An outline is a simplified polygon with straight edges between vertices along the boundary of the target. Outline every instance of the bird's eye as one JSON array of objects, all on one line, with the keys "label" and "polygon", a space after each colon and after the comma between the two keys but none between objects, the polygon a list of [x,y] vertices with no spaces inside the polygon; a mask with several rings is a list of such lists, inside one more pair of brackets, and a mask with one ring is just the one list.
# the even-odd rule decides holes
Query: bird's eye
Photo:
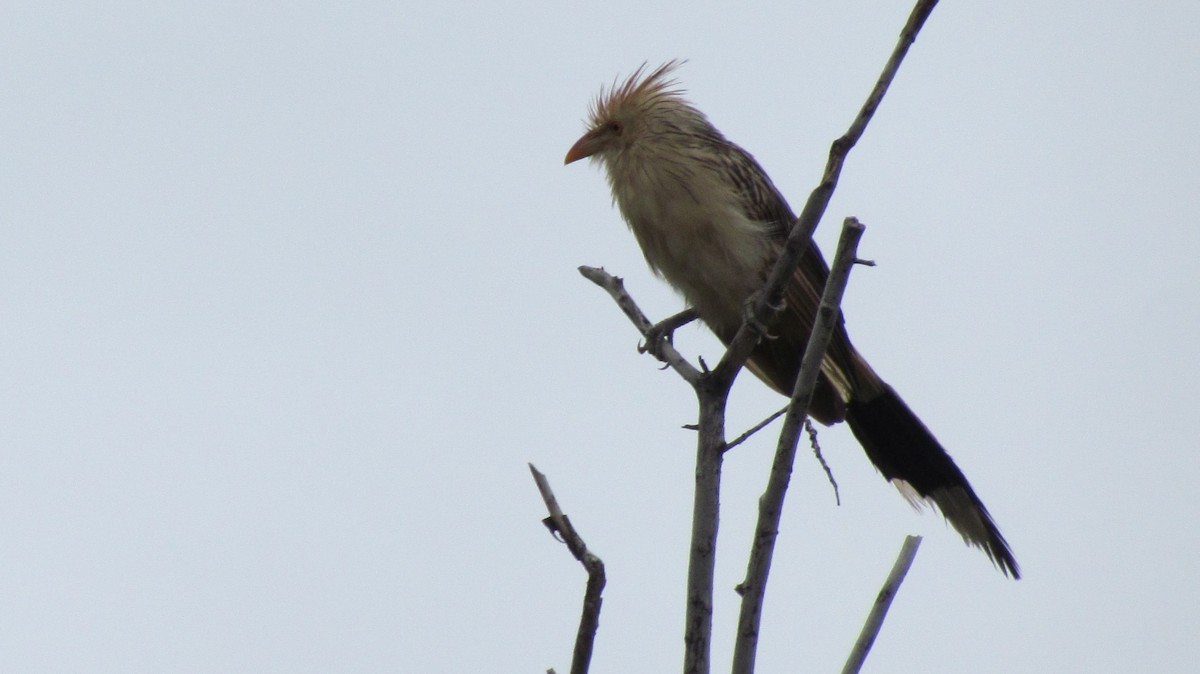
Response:
[{"label": "bird's eye", "polygon": [[606,127],[610,132],[618,134],[622,132],[623,127],[621,123],[616,121],[611,121],[607,123]]}]

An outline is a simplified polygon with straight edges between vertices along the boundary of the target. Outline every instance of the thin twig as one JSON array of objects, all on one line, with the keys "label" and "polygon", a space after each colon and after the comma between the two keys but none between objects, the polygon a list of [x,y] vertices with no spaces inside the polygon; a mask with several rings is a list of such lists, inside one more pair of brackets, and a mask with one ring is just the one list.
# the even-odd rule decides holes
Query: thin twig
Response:
[{"label": "thin twig", "polygon": [[747,440],[751,436],[760,431],[771,423],[776,419],[785,414],[788,408],[785,406],[775,412],[730,442],[726,443],[723,451],[728,451]]},{"label": "thin twig", "polygon": [[781,432],[766,490],[759,500],[759,514],[745,579],[738,587],[742,597],[733,667],[734,674],[752,674],[764,596],[787,489],[789,483],[799,438],[826,349],[838,320],[840,303],[854,262],[857,244],[865,228],[855,218],[846,218],[842,233],[793,391],[793,395]]},{"label": "thin twig", "polygon": [[897,559],[883,586],[878,594],[862,630],[843,669],[841,674],[858,674],[881,628],[890,606],[916,555],[922,538],[911,535],[907,536]]},{"label": "thin twig", "polygon": [[840,506],[840,496],[838,486],[831,469],[824,457],[818,439],[818,435],[816,429],[811,422],[811,418],[806,418],[804,422],[805,430],[809,437],[811,446],[815,457],[826,474],[835,494],[835,501],[836,505]]},{"label": "thin twig", "polygon": [[580,562],[587,572],[588,576],[583,602],[581,617],[572,658],[571,674],[586,674],[590,665],[602,602],[601,594],[606,583],[603,561],[588,550],[583,540],[560,508],[545,476],[530,462],[529,468],[549,513],[549,517],[544,522],[551,532],[560,536],[574,557]]}]

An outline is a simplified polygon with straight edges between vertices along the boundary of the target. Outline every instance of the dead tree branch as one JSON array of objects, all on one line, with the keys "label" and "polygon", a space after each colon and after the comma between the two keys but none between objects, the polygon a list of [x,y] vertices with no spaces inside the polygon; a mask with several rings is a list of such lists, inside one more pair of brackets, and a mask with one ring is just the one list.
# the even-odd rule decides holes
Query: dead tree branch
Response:
[{"label": "dead tree branch", "polygon": [[798,443],[824,355],[839,316],[839,307],[856,255],[857,244],[865,228],[855,218],[847,218],[817,314],[812,334],[809,338],[779,440],[766,491],[759,501],[759,514],[745,580],[738,587],[742,599],[734,657],[734,674],[749,674],[753,672],[762,607],[785,497],[789,483]]},{"label": "dead tree branch", "polygon": [[841,674],[858,674],[881,628],[889,608],[917,553],[922,537],[911,535],[907,536],[897,559],[883,586],[878,594],[862,630],[843,669]]},{"label": "dead tree branch", "polygon": [[820,445],[816,429],[812,424],[811,417],[805,419],[804,423],[805,429],[810,439],[810,445],[813,451],[813,455],[826,474],[828,480],[834,492],[836,505],[840,505],[840,495],[838,486],[831,469],[824,457]]},{"label": "dead tree branch", "polygon": [[728,451],[747,440],[753,435],[763,429],[775,420],[786,413],[788,406],[784,407],[771,414],[765,419],[749,429],[733,440],[726,444],[724,451]]},{"label": "dead tree branch", "polygon": [[[624,288],[623,279],[610,274],[602,268],[581,266],[577,269],[583,276],[608,292],[622,311],[646,340],[647,350],[674,369],[686,381],[695,387],[702,373],[687,361],[667,339],[654,339],[656,324],[652,323]],[[675,320],[687,312],[681,312],[667,321]]]},{"label": "dead tree branch", "polygon": [[588,575],[581,616],[572,659],[571,674],[586,674],[589,668],[602,604],[601,594],[606,582],[603,561],[588,550],[584,541],[561,510],[546,478],[532,463],[529,468],[549,513],[548,517],[543,521],[552,534],[559,536],[576,559],[581,562]]}]

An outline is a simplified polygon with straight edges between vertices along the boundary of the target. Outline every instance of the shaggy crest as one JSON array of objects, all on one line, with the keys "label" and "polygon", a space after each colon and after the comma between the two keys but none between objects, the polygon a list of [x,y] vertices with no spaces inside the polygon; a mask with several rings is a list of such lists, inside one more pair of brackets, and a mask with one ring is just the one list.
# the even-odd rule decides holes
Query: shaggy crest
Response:
[{"label": "shaggy crest", "polygon": [[683,98],[685,90],[680,87],[678,80],[671,77],[674,70],[686,62],[682,60],[674,59],[658,67],[643,78],[648,63],[644,63],[622,83],[615,79],[611,87],[606,88],[602,87],[600,92],[589,108],[589,126],[594,127],[613,119],[620,110],[627,107],[648,108],[659,102],[672,102],[691,107]]}]

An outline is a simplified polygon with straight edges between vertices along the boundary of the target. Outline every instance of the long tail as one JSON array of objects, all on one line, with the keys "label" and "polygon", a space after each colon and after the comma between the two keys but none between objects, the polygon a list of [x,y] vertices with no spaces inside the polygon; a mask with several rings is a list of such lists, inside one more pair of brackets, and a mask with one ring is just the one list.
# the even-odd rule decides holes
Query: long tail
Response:
[{"label": "long tail", "polygon": [[846,421],[872,462],[887,479],[893,481],[910,500],[915,496],[935,504],[967,543],[981,548],[1001,571],[1015,579],[1021,577],[1018,565],[1005,539],[964,475],[933,435],[889,385],[881,382],[882,388],[868,400],[851,400],[847,408]]}]

